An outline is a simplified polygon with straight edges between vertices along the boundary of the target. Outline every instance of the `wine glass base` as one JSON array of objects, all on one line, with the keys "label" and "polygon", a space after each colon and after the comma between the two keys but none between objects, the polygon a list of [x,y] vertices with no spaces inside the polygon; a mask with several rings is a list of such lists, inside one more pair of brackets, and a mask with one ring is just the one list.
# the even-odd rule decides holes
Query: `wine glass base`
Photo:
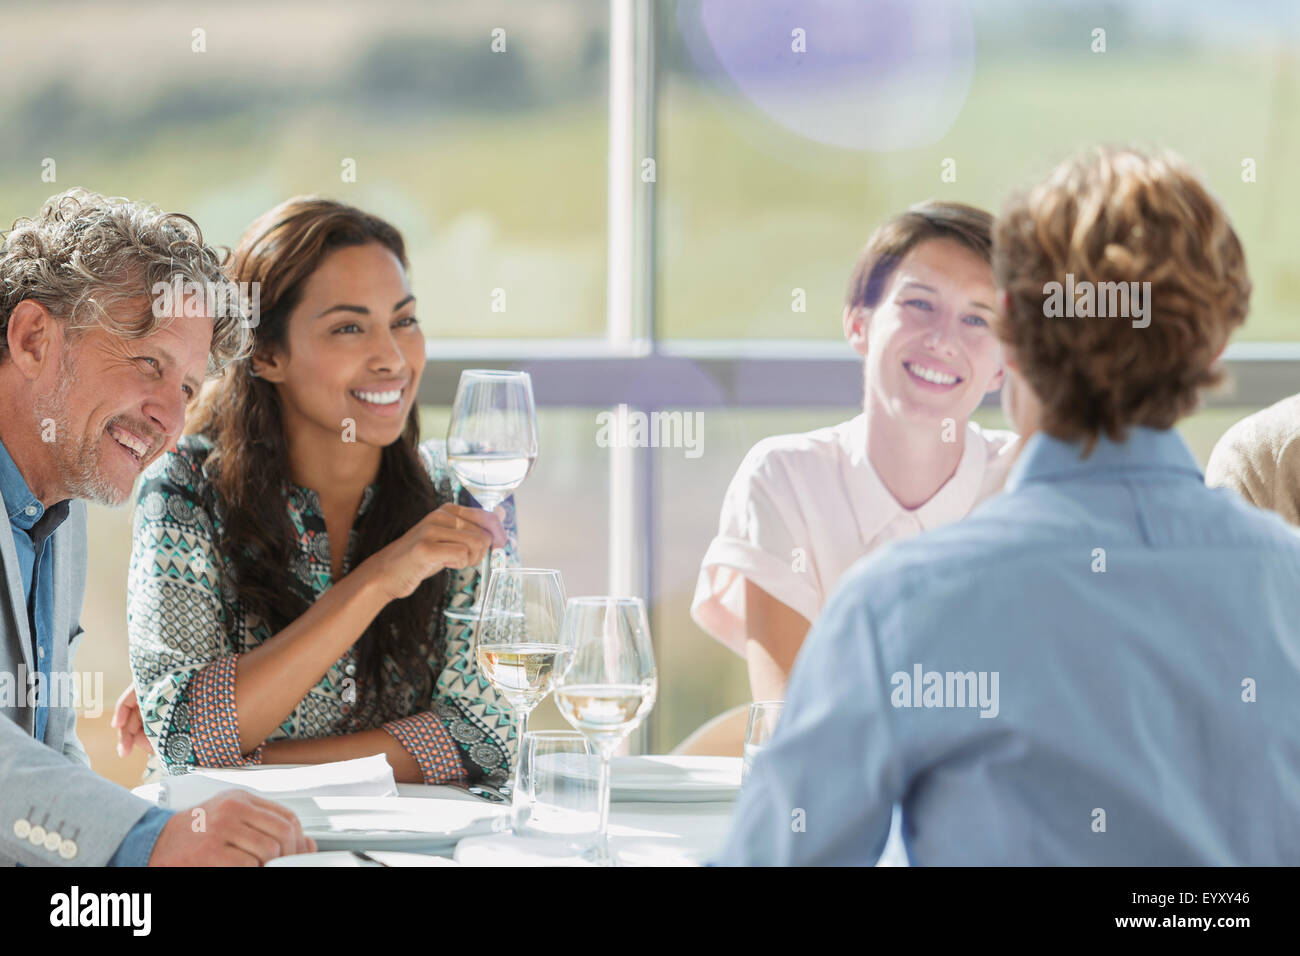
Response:
[{"label": "wine glass base", "polygon": [[454,620],[476,622],[480,617],[482,608],[481,607],[448,608],[443,612],[445,617]]},{"label": "wine glass base", "polygon": [[581,855],[581,859],[603,867],[612,867],[617,866],[616,860],[609,852],[608,847],[600,844],[597,844],[584,851]]}]

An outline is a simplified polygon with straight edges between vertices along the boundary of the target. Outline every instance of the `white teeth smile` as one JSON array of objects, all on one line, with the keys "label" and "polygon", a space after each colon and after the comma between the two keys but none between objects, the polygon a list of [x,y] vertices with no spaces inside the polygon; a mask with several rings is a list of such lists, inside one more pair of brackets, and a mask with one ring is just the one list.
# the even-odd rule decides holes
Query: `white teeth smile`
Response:
[{"label": "white teeth smile", "polygon": [[400,400],[402,393],[402,389],[379,392],[372,392],[352,391],[351,394],[360,399],[371,404],[382,405],[389,405],[394,404]]},{"label": "white teeth smile", "polygon": [[957,377],[950,375],[912,363],[904,362],[904,367],[915,376],[931,383],[943,385],[951,385],[961,380]]},{"label": "white teeth smile", "polygon": [[114,426],[110,426],[108,430],[111,437],[134,454],[138,458],[143,459],[148,451],[149,446],[128,433]]}]

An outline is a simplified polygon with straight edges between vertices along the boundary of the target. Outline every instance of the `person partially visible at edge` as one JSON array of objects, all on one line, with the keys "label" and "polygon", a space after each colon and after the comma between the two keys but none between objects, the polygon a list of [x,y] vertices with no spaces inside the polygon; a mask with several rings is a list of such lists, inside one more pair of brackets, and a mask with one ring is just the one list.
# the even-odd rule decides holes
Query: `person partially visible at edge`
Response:
[{"label": "person partially visible at edge", "polygon": [[235,250],[230,273],[245,288],[258,290],[253,353],[234,362],[204,394],[178,447],[146,470],[138,495],[128,590],[130,654],[138,699],[119,704],[124,751],[143,733],[167,771],[282,763],[311,764],[384,753],[398,782],[438,784],[468,779],[506,782],[515,745],[513,711],[479,672],[471,649],[472,623],[446,619],[444,609],[471,603],[480,584],[478,566],[491,545],[497,565],[518,564],[513,498],[494,513],[482,510],[451,473],[441,441],[420,442],[418,391],[426,355],[402,237],[392,225],[354,207],[315,197],[297,197],[272,208],[250,225]]},{"label": "person partially visible at edge", "polygon": [[864,411],[849,421],[807,433],[768,437],[754,446],[742,462],[725,495],[718,532],[704,557],[692,606],[692,617],[704,630],[747,660],[753,699],[779,699],[806,634],[841,577],[854,562],[881,545],[956,521],[1001,487],[1015,448],[1013,433],[982,429],[969,418],[986,394],[1003,382],[1002,348],[989,327],[995,306],[990,258],[992,216],[960,203],[930,201],[915,206],[882,224],[869,239],[850,277],[842,319],[846,340],[863,357]]},{"label": "person partially visible at edge", "polygon": [[[895,805],[901,806],[903,845],[912,864],[1149,865],[1260,865],[1300,863],[1300,537],[1277,516],[1252,507],[1228,490],[1209,488],[1174,424],[1195,409],[1199,390],[1218,381],[1221,350],[1246,317],[1251,286],[1241,245],[1224,210],[1178,157],[1104,147],[1065,162],[1040,184],[1010,200],[995,227],[994,260],[1013,421],[1026,441],[1002,492],[963,521],[884,549],[855,565],[832,597],[800,654],[776,733],[754,762],[720,860],[729,864],[871,864],[882,853]],[[1044,298],[1070,276],[1077,291],[1114,283],[1147,283],[1145,328],[1122,317],[1049,317]]]},{"label": "person partially visible at edge", "polygon": [[[186,410],[206,375],[244,352],[248,338],[242,314],[207,311],[208,291],[227,288],[219,254],[207,245],[192,218],[74,188],[50,198],[38,215],[17,220],[0,247],[0,498],[0,674],[16,678],[0,696],[0,866],[257,865],[280,855],[315,851],[291,810],[240,791],[229,791],[201,804],[206,826],[192,829],[192,816],[161,809],[96,774],[77,735],[76,711],[66,691],[74,682],[74,660],[85,633],[80,621],[87,573],[86,500],[115,508],[126,501],[138,476],[180,436]],[[167,303],[155,296],[157,285],[175,285],[195,293]]]},{"label": "person partially visible at edge", "polygon": [[1300,525],[1300,395],[1292,395],[1238,422],[1228,429],[1215,446],[1206,468],[1206,481],[1210,486],[1231,488],[1253,505],[1276,512],[1292,525]]}]

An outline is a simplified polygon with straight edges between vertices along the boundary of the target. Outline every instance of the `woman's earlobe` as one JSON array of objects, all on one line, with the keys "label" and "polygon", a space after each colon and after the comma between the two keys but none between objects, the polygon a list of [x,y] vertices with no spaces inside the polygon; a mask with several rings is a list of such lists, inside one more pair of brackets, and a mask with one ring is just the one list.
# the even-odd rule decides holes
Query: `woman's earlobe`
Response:
[{"label": "woman's earlobe", "polygon": [[843,313],[842,320],[846,340],[860,355],[865,355],[867,343],[867,332],[866,328],[869,317],[867,310],[862,307],[846,306]]}]

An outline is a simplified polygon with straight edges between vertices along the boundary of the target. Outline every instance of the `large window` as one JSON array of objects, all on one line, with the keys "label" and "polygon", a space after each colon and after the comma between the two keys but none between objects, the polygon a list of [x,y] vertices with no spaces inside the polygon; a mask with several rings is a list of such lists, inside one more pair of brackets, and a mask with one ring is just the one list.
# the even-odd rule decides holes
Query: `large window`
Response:
[{"label": "large window", "polygon": [[[270,5],[244,0],[200,7],[121,0],[67,7],[15,0],[4,7],[0,43],[8,70],[0,104],[0,199],[7,219],[33,212],[48,194],[74,184],[190,212],[213,241],[231,245],[255,215],[293,194],[317,192],[343,199],[392,220],[406,235],[430,360],[421,391],[426,435],[442,435],[457,375],[466,366],[531,369],[541,410],[542,456],[518,497],[524,560],[563,569],[570,594],[621,591],[649,598],[660,666],[660,702],[637,745],[665,752],[708,717],[749,697],[744,664],[690,621],[689,602],[726,485],[745,451],[760,438],[843,421],[860,401],[860,367],[839,332],[844,285],[857,252],[880,219],[928,196],[958,199],[996,210],[1005,195],[1077,148],[1100,141],[1171,147],[1198,164],[1234,219],[1256,280],[1253,313],[1229,355],[1236,387],[1181,427],[1201,461],[1231,421],[1300,387],[1300,191],[1290,172],[1300,166],[1298,17],[1290,0],[1227,4],[1196,0],[926,0],[804,0],[513,0],[317,0]],[[103,671],[106,698],[127,683],[124,590],[130,514],[93,508],[83,669]],[[602,445],[598,415],[617,406],[703,415],[702,452]],[[142,766],[113,756],[107,699],[102,717],[83,721],[84,736],[99,771],[131,784]],[[536,726],[561,725],[548,704]],[[1001,423],[994,403],[981,420]]]}]

